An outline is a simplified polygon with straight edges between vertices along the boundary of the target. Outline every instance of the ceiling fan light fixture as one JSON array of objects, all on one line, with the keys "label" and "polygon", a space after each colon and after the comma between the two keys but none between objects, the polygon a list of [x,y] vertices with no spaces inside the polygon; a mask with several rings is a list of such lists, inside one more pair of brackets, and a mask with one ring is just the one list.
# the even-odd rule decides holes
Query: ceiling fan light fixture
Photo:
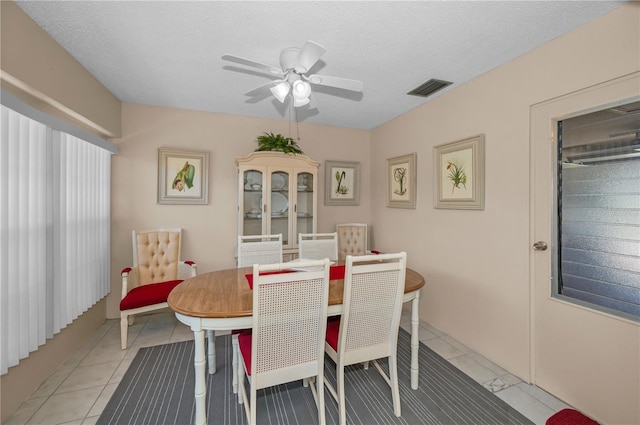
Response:
[{"label": "ceiling fan light fixture", "polygon": [[282,81],[270,89],[271,93],[273,94],[276,99],[282,103],[284,103],[285,99],[289,92],[290,88],[289,84],[286,82]]},{"label": "ceiling fan light fixture", "polygon": [[293,84],[292,93],[294,99],[298,101],[306,100],[308,101],[304,104],[308,103],[309,97],[311,90],[310,84],[304,81],[300,80],[296,80]]}]

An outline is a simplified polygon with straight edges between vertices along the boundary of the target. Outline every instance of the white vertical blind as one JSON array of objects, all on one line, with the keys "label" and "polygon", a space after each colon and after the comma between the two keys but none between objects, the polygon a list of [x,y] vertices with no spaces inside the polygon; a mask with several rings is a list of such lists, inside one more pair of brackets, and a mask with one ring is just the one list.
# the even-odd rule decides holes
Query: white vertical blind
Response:
[{"label": "white vertical blind", "polygon": [[37,312],[43,304],[45,295],[46,253],[46,203],[45,190],[47,179],[45,166],[47,127],[2,106],[1,117],[0,171],[0,278],[2,282],[0,292],[1,371],[5,373],[8,365],[14,365],[45,341],[45,320]]},{"label": "white vertical blind", "polygon": [[109,292],[110,234],[110,152],[100,147],[59,131],[19,114],[2,105],[0,156],[0,371],[4,373],[83,313]]}]

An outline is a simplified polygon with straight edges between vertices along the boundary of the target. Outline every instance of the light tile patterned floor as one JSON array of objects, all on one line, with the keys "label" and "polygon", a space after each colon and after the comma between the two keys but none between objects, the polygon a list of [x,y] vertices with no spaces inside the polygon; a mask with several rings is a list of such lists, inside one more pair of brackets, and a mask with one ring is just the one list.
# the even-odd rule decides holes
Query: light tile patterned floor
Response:
[{"label": "light tile patterned floor", "polygon": [[[6,421],[6,425],[23,424],[70,425],[95,424],[99,416],[137,352],[142,347],[193,339],[193,335],[189,328],[177,321],[173,313],[168,311],[138,317],[134,325],[129,328],[129,346],[127,350],[120,350],[120,333],[119,320],[108,320],[95,334],[92,338],[76,350]],[[433,350],[537,424],[544,424],[547,418],[556,412],[569,406],[535,386],[529,385],[471,350],[467,347],[425,322],[420,322],[419,339]],[[404,309],[401,325],[405,329],[410,330],[410,312]]]}]

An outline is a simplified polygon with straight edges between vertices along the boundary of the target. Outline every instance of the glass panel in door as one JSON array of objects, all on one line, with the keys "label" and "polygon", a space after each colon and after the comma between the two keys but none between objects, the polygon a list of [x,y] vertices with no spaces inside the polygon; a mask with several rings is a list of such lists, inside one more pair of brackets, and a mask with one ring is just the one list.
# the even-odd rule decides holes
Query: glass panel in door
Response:
[{"label": "glass panel in door", "polygon": [[256,170],[248,170],[244,172],[243,209],[243,230],[242,234],[245,236],[250,235],[261,235],[263,227],[263,209],[262,204],[263,182],[263,172]]},{"label": "glass panel in door", "polygon": [[270,221],[271,225],[269,232],[271,234],[282,234],[283,246],[289,245],[289,173],[282,171],[271,172],[270,180],[271,186]]},{"label": "glass panel in door", "polygon": [[297,174],[297,196],[296,213],[297,233],[313,233],[314,229],[313,230],[314,192],[313,193],[314,187],[313,175],[310,173],[305,172]]}]

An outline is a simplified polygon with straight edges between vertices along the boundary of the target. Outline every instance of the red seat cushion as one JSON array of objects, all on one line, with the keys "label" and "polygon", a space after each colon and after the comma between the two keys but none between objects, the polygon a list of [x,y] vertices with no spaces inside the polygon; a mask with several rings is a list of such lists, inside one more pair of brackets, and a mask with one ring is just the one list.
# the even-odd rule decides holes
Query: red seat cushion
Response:
[{"label": "red seat cushion", "polygon": [[183,280],[174,280],[172,281],[162,282],[144,285],[132,289],[120,302],[120,310],[122,311],[151,305],[166,302],[169,294]]},{"label": "red seat cushion", "polygon": [[[340,280],[344,279],[345,273],[345,265],[338,265],[336,266],[330,266],[329,280]],[[261,273],[261,275],[274,274],[287,273],[291,273],[295,270],[281,270],[279,271],[267,272]],[[249,284],[250,289],[253,289],[253,274],[246,274],[245,276]]]},{"label": "red seat cushion", "polygon": [[598,425],[598,422],[591,419],[579,412],[573,409],[565,408],[556,413],[547,419],[546,425]]},{"label": "red seat cushion", "polygon": [[338,320],[332,320],[328,321],[326,331],[326,341],[333,349],[333,350],[337,352],[340,323],[339,317]]},{"label": "red seat cushion", "polygon": [[240,353],[243,359],[246,366],[247,375],[251,376],[251,371],[252,335],[251,331],[243,331],[238,336],[238,340]]}]

